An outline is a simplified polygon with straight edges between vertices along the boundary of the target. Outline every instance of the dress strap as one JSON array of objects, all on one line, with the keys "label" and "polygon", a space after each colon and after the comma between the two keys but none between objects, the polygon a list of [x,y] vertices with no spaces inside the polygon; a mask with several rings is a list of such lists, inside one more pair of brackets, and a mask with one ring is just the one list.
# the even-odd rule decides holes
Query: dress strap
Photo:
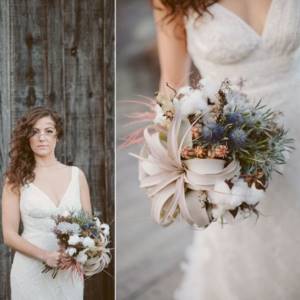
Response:
[{"label": "dress strap", "polygon": [[72,166],[72,180],[76,180],[79,184],[79,168],[76,166]]}]

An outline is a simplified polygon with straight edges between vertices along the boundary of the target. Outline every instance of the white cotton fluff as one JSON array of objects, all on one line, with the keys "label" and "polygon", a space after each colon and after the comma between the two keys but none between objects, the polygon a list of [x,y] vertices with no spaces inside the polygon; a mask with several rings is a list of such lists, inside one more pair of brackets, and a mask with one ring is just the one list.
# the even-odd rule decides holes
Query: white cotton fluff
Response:
[{"label": "white cotton fluff", "polygon": [[181,88],[178,92],[178,95],[184,95],[179,100],[176,96],[173,101],[176,110],[181,112],[182,116],[185,117],[191,114],[203,112],[207,110],[208,104],[207,106],[207,101],[200,90],[196,89],[195,90],[189,87],[183,87],[185,88]]},{"label": "white cotton fluff", "polygon": [[219,205],[217,206],[221,205],[224,207],[222,208],[230,209],[233,207],[232,202],[232,198],[231,191],[227,183],[222,180],[220,180],[215,183],[214,190],[209,192],[208,193],[211,204],[212,203]]},{"label": "white cotton fluff", "polygon": [[80,251],[76,258],[76,261],[82,264],[83,264],[87,261],[88,257],[85,253],[85,250],[81,251]]},{"label": "white cotton fluff", "polygon": [[84,247],[90,248],[95,246],[95,241],[89,237],[85,237],[84,239],[83,237],[82,243]]},{"label": "white cotton fluff", "polygon": [[234,203],[235,207],[239,206],[242,202],[245,202],[247,197],[249,188],[248,187],[245,181],[241,179],[240,179],[236,182],[235,182],[233,186],[231,191],[232,195],[232,203]]},{"label": "white cotton fluff", "polygon": [[102,224],[100,228],[104,235],[107,236],[109,235],[110,231],[109,225],[107,224]]},{"label": "white cotton fluff", "polygon": [[65,251],[65,253],[69,255],[69,256],[73,256],[77,251],[76,248],[72,247],[68,247]]},{"label": "white cotton fluff", "polygon": [[71,245],[75,245],[82,241],[82,239],[77,235],[72,235],[69,237],[68,244]]},{"label": "white cotton fluff", "polygon": [[62,214],[63,218],[64,216],[65,218],[70,216],[70,212],[68,211],[64,211]]},{"label": "white cotton fluff", "polygon": [[209,77],[205,77],[207,78],[202,78],[200,81],[201,86],[202,86],[201,90],[203,94],[204,98],[209,98],[213,103],[215,102],[217,98],[217,94],[221,86],[221,82],[219,80],[213,79]]},{"label": "white cotton fluff", "polygon": [[155,115],[156,113],[154,120],[152,121],[156,124],[161,124],[166,120],[166,116],[165,118],[164,113],[160,105],[156,104],[154,110],[155,108]]},{"label": "white cotton fluff", "polygon": [[97,228],[100,228],[101,227],[101,223],[98,217],[94,217],[94,220]]},{"label": "white cotton fluff", "polygon": [[263,190],[257,189],[256,188],[253,184],[251,188],[248,188],[248,192],[247,197],[245,201],[246,203],[250,205],[254,205],[263,200],[265,196],[265,192]]}]

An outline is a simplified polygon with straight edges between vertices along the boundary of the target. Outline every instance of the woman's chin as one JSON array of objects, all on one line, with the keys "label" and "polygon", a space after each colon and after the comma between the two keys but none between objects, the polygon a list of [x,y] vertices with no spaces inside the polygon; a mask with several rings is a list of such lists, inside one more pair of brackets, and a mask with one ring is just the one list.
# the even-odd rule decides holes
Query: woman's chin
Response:
[{"label": "woman's chin", "polygon": [[50,155],[51,154],[48,149],[40,149],[36,151],[34,151],[34,153],[35,155],[41,157],[46,157]]}]

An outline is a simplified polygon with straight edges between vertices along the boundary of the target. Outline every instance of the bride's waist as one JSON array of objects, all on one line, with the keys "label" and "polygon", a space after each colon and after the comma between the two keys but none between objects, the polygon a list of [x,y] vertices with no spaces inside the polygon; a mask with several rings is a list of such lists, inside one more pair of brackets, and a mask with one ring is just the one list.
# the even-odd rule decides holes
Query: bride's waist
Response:
[{"label": "bride's waist", "polygon": [[235,64],[225,65],[217,64],[207,61],[198,61],[199,65],[199,69],[202,77],[210,77],[220,81],[224,80],[226,78],[234,82],[232,83],[242,82],[244,90],[250,92],[257,92],[261,90],[270,90],[274,91],[282,88],[291,86],[295,84],[295,82],[300,82],[300,59],[290,56],[284,57],[254,61],[242,62]]},{"label": "bride's waist", "polygon": [[26,240],[34,245],[43,249],[51,250],[55,250],[57,247],[57,239],[54,233],[52,232],[32,231],[30,232],[23,232],[21,236]]}]

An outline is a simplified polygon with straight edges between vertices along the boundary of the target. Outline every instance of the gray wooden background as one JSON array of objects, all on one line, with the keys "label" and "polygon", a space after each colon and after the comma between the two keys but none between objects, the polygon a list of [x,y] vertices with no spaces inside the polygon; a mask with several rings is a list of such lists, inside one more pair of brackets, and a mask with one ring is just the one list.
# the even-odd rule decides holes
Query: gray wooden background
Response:
[{"label": "gray wooden background", "polygon": [[[117,266],[116,270],[117,280],[117,300],[168,300],[173,298],[174,291],[180,283],[182,276],[181,265],[184,260],[186,248],[191,242],[193,233],[190,227],[180,224],[175,224],[167,228],[163,228],[153,222],[150,217],[150,206],[145,194],[138,186],[137,160],[128,155],[128,151],[138,153],[140,147],[136,146],[126,149],[117,149],[116,172],[116,211],[117,229],[116,233],[117,249]],[[123,137],[136,127],[126,127],[127,119],[126,114],[136,111],[140,107],[130,105],[121,101],[132,99],[141,100],[141,95],[151,97],[158,88],[159,74],[154,27],[149,1],[131,0],[117,0],[117,90],[116,102],[117,116],[117,143],[121,143]]]},{"label": "gray wooden background", "polygon": [[[48,105],[62,114],[65,122],[65,138],[60,143],[57,156],[62,162],[74,164],[83,169],[89,180],[94,211],[101,214],[101,218],[111,225],[112,241],[114,237],[114,126],[114,0],[0,0],[0,7],[0,176],[7,167],[10,136],[16,120],[30,107],[40,105]],[[86,281],[85,299],[114,299],[114,262],[107,271],[110,275],[103,273]],[[0,235],[0,300],[10,300],[9,275],[12,253],[3,243],[2,235]],[[2,175],[0,185],[2,191]],[[115,247],[113,241],[111,247]]]}]

